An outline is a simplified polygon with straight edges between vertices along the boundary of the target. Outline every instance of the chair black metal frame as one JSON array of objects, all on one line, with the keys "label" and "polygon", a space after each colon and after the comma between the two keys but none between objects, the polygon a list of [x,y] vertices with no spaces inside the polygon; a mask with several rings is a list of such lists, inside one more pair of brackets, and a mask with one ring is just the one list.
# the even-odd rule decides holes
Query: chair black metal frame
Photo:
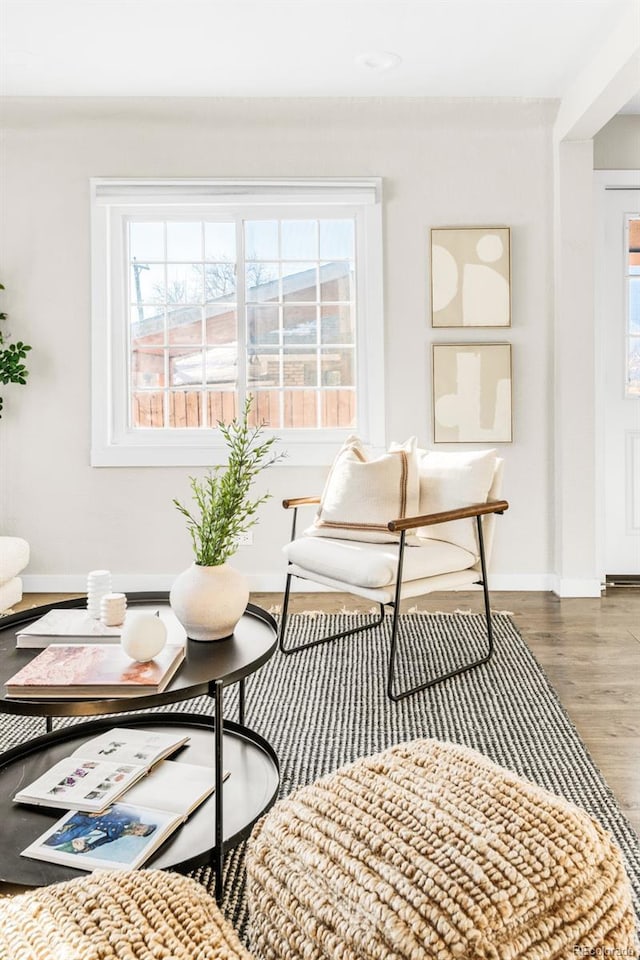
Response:
[{"label": "chair black metal frame", "polygon": [[[298,573],[287,572],[278,642],[279,648],[285,656],[338,639],[372,629],[382,624],[385,618],[385,607],[389,605],[393,609],[389,654],[387,667],[386,688],[387,695],[392,701],[397,702],[446,680],[482,665],[490,659],[494,648],[490,601],[488,587],[482,517],[491,514],[503,514],[509,506],[507,501],[497,500],[445,512],[391,521],[388,525],[389,530],[399,534],[398,559],[393,600],[380,604],[380,617],[360,626],[286,648],[285,639],[292,578],[309,579]],[[467,518],[475,518],[477,531],[480,563],[480,576],[475,582],[482,585],[486,628],[487,650],[481,657],[400,691],[395,687],[399,634],[400,608],[405,544],[407,531],[415,528]],[[296,538],[297,511],[300,506],[320,502],[317,496],[284,500],[283,507],[294,510],[291,537],[292,542]]]}]

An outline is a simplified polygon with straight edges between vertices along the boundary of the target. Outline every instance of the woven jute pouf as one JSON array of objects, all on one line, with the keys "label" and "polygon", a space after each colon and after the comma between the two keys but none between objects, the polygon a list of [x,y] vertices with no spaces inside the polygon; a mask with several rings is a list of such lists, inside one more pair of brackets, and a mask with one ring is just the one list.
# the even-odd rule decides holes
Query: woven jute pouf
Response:
[{"label": "woven jute pouf", "polygon": [[193,880],[168,872],[142,870],[131,872],[100,872],[0,901],[0,960],[117,960],[228,960],[252,960],[204,887]]},{"label": "woven jute pouf", "polygon": [[637,956],[629,885],[617,847],[607,833],[582,810],[498,767],[473,750],[432,740],[420,740],[359,761],[281,800],[257,825],[248,844],[247,862],[251,949],[258,960],[314,960],[318,958],[406,960],[490,958],[494,960],[544,960],[590,956],[622,958]]}]

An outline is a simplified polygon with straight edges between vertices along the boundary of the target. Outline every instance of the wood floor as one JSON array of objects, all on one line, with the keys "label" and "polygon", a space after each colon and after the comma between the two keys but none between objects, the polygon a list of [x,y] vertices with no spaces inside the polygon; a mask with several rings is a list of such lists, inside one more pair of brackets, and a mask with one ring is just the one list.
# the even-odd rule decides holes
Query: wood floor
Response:
[{"label": "wood floor", "polygon": [[[609,588],[601,599],[560,599],[550,593],[492,593],[493,610],[512,612],[515,623],[554,686],[592,756],[615,794],[624,813],[636,831],[640,834],[640,587]],[[367,610],[371,604],[346,595],[323,593],[298,593],[292,595],[291,610]],[[417,602],[417,609],[451,611],[457,609],[480,610],[481,593],[433,594]],[[250,599],[268,609],[280,604],[282,595],[256,593]],[[18,609],[62,598],[33,594],[25,596]]]}]

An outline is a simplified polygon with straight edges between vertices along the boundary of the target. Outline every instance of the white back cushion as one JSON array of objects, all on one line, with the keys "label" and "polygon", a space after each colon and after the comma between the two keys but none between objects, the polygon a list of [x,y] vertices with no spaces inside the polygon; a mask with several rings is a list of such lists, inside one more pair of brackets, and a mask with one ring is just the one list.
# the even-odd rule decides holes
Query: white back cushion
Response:
[{"label": "white back cushion", "polygon": [[373,542],[396,542],[399,536],[387,530],[387,524],[392,520],[417,514],[419,502],[418,460],[414,438],[375,459],[369,459],[361,441],[356,437],[349,437],[337,455],[326,482],[314,524],[304,532],[308,535]]},{"label": "white back cushion", "polygon": [[[486,501],[493,482],[497,459],[495,450],[476,452],[428,452],[419,460],[420,506],[420,515],[442,512]],[[419,537],[450,542],[478,556],[479,550],[477,539],[475,517],[418,528]]]}]

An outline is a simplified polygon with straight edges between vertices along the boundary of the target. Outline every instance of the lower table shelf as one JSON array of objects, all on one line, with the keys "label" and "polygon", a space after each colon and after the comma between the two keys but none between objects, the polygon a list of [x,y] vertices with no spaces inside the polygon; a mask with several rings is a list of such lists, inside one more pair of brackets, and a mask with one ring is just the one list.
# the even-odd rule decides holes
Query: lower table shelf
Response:
[{"label": "lower table shelf", "polygon": [[[18,789],[40,776],[56,762],[72,753],[85,741],[109,728],[117,726],[160,727],[167,732],[183,733],[186,726],[190,739],[186,746],[172,756],[172,760],[212,766],[214,761],[214,720],[209,716],[191,713],[160,712],[112,717],[70,726],[27,742],[0,756],[0,817],[3,823],[0,838],[0,881],[29,886],[39,886],[72,878],[86,872],[63,866],[21,857],[20,852],[63,815],[64,811],[13,803],[12,798]],[[254,824],[276,799],[279,783],[279,766],[276,754],[270,744],[256,732],[231,721],[223,721],[224,769],[231,773],[223,785],[224,849],[230,849],[248,836]],[[215,845],[215,794],[206,800],[176,832],[172,834],[145,866],[185,870],[209,862]]]}]

